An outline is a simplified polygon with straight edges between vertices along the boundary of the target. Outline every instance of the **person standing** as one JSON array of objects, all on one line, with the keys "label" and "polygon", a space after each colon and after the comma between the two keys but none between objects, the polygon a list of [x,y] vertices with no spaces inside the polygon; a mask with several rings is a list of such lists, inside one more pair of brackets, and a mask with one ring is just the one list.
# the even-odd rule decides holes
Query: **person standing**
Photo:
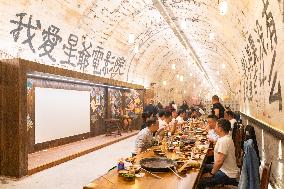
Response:
[{"label": "person standing", "polygon": [[212,110],[212,114],[216,116],[217,116],[218,119],[223,118],[224,118],[224,115],[225,109],[221,103],[219,101],[219,97],[216,95],[215,94],[212,98],[212,103],[213,105]]},{"label": "person standing", "polygon": [[152,98],[147,106],[145,106],[144,111],[144,112],[149,114],[151,116],[155,117],[158,112],[158,108],[154,105],[154,101]]}]

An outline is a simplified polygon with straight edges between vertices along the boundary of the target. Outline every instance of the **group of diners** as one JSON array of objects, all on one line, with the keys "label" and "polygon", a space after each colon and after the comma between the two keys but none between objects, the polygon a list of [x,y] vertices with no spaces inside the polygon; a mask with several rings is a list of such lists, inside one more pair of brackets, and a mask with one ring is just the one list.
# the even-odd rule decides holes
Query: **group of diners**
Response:
[{"label": "group of diners", "polygon": [[[205,126],[208,132],[207,138],[213,150],[208,152],[206,160],[202,166],[202,175],[198,183],[198,188],[213,187],[217,185],[227,185],[242,186],[242,188],[259,188],[259,179],[258,168],[260,164],[259,154],[255,134],[253,127],[248,125],[244,128],[243,137],[239,137],[240,124],[237,123],[234,112],[225,109],[219,101],[218,96],[214,95],[212,98],[212,114],[207,116],[207,123]],[[182,127],[186,121],[187,113],[184,109],[177,110],[173,108],[171,109],[160,110],[156,115],[153,114],[145,119],[145,124],[137,136],[135,142],[135,147],[133,151],[133,156],[137,155],[149,148],[153,146],[154,137],[163,137],[165,132],[170,133],[172,136],[176,131],[178,127]],[[243,156],[241,152],[245,152],[249,149],[251,153],[249,155]],[[237,161],[242,155],[241,159],[246,158],[243,163],[237,164]],[[240,178],[240,169],[242,166],[242,172]],[[240,148],[238,152],[237,148]]]}]

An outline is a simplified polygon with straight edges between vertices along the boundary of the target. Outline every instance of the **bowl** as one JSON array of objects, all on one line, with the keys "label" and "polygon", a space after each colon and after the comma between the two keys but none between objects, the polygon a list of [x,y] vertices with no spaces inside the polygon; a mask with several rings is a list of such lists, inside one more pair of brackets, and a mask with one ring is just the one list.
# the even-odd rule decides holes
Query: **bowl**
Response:
[{"label": "bowl", "polygon": [[133,174],[125,173],[127,174],[123,174],[123,177],[125,181],[134,181],[135,179],[135,175]]}]

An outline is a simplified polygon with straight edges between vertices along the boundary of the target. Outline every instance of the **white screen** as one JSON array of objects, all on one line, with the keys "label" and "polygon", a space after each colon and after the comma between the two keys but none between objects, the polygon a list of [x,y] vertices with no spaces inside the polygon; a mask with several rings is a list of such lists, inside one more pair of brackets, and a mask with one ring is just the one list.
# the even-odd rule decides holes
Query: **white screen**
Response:
[{"label": "white screen", "polygon": [[66,137],[80,134],[90,132],[90,91],[80,91],[59,89],[43,88],[36,87],[35,90],[35,143],[40,143],[52,140]]}]

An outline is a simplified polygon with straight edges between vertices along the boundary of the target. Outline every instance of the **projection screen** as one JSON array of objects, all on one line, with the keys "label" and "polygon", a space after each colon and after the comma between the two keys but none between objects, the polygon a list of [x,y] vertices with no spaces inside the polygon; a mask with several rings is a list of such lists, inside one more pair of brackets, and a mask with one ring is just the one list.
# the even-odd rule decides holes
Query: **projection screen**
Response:
[{"label": "projection screen", "polygon": [[40,143],[66,137],[80,134],[90,132],[90,91],[80,91],[59,89],[43,88],[36,87],[35,90],[35,143]]}]

